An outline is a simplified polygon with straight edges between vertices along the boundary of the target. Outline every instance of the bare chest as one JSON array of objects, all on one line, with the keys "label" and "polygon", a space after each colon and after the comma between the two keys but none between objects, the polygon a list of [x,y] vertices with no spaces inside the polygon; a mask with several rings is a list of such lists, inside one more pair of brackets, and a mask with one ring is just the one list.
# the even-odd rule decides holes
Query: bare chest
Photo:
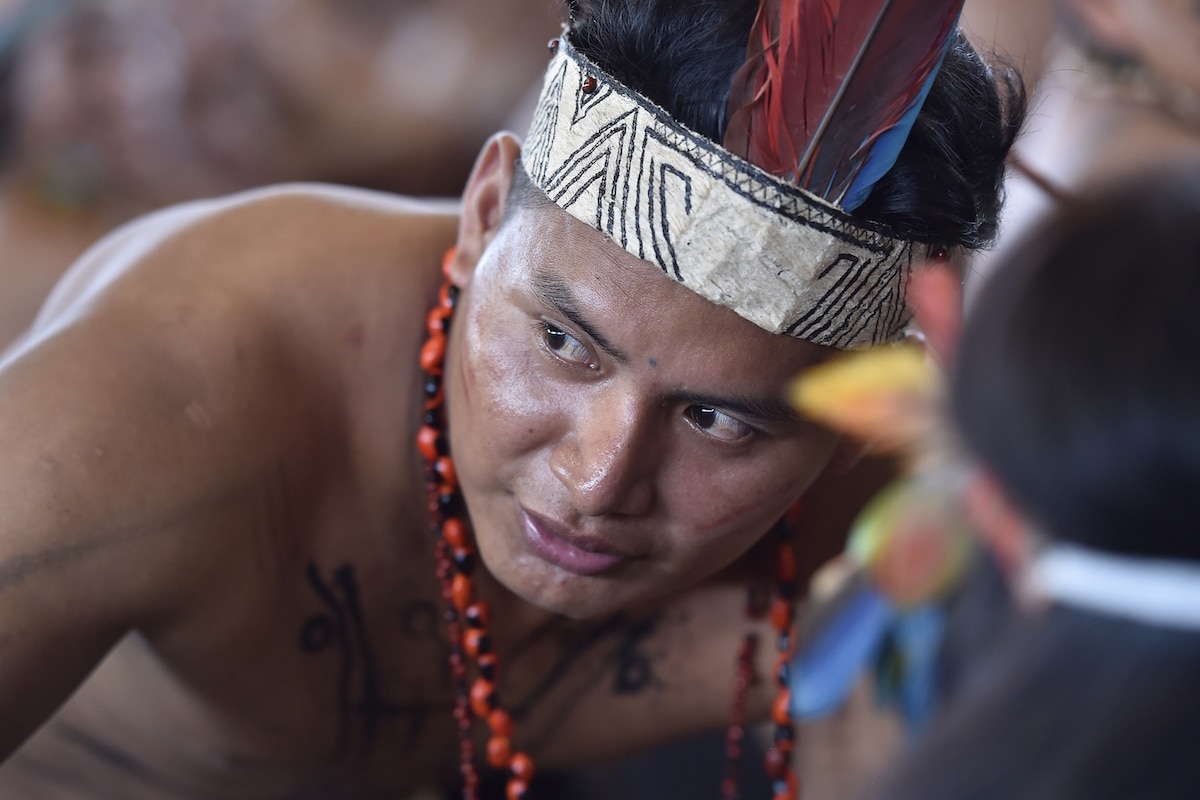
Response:
[{"label": "bare chest", "polygon": [[[0,771],[0,796],[30,796],[53,785],[86,787],[90,797],[405,797],[458,780],[459,749],[453,713],[458,687],[448,668],[451,654],[428,532],[418,522],[399,531],[412,543],[387,554],[342,531],[282,547],[257,546],[219,601],[205,605],[180,632],[159,638],[132,634],[117,647],[59,713]],[[564,768],[636,751],[679,735],[722,724],[731,704],[733,655],[742,632],[740,590],[700,594],[658,609],[583,623],[543,616],[533,625],[497,619],[493,627],[495,650],[501,658],[499,698],[518,722],[516,745],[534,756],[540,769]],[[484,750],[483,725],[477,725],[476,753]],[[271,569],[252,567],[267,560]]]},{"label": "bare chest", "polygon": [[423,785],[443,784],[455,773],[454,688],[444,667],[447,656],[437,599],[418,583],[382,603],[368,568],[350,559],[326,564],[315,559],[302,562],[287,591],[261,607],[244,607],[242,619],[211,619],[207,628],[196,626],[187,649],[131,633],[116,647],[62,709],[0,771],[0,796],[31,796],[53,785],[85,787],[89,797],[406,797]]}]

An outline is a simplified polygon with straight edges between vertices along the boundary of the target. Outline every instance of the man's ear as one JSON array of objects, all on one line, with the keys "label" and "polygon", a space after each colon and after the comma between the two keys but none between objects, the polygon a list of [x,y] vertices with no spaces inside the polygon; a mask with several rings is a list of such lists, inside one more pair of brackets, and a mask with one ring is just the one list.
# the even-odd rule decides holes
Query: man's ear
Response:
[{"label": "man's ear", "polygon": [[453,283],[461,288],[468,284],[476,266],[484,251],[500,226],[520,151],[520,143],[511,133],[501,132],[488,139],[478,157],[463,193],[456,253],[450,267],[450,276]]}]

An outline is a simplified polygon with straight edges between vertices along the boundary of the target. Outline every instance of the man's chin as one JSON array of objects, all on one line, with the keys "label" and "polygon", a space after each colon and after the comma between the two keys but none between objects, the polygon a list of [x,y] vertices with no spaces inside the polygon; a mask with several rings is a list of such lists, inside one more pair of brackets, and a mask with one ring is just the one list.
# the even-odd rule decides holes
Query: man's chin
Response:
[{"label": "man's chin", "polygon": [[631,610],[646,601],[626,596],[630,588],[627,584],[600,576],[577,576],[549,567],[542,574],[529,575],[529,571],[515,569],[511,571],[502,568],[491,572],[493,578],[516,600],[538,611],[582,622],[599,620],[617,613]]}]

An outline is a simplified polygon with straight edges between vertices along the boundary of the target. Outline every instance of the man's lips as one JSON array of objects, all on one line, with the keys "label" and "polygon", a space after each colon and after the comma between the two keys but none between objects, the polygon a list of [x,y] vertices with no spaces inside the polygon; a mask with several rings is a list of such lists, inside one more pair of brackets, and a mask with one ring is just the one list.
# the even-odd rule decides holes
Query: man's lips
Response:
[{"label": "man's lips", "polygon": [[520,515],[526,539],[534,553],[544,560],[574,574],[585,576],[597,574],[609,569],[630,558],[603,541],[582,537],[569,530],[520,507]]}]

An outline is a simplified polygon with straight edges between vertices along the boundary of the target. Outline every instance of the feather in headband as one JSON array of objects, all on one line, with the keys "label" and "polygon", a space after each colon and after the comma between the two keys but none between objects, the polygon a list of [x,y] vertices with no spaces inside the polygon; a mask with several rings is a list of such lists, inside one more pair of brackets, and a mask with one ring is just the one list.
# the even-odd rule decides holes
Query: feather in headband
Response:
[{"label": "feather in headband", "polygon": [[963,0],[763,0],[752,30],[746,65],[735,75],[729,99],[730,119],[724,146],[764,169],[850,211],[862,204],[878,180],[894,165],[941,65],[963,5]]}]

